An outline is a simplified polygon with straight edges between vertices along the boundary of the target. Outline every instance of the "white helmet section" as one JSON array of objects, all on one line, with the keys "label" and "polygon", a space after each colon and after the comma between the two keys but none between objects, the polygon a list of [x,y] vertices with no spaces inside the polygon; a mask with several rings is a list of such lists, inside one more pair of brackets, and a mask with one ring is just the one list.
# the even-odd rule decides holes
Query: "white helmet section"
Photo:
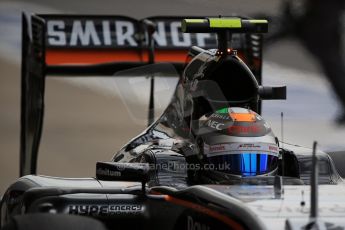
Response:
[{"label": "white helmet section", "polygon": [[262,153],[278,157],[279,155],[279,149],[276,144],[264,143],[226,143],[222,144],[210,145],[204,144],[204,153],[207,157],[211,157],[215,156],[233,154],[250,153],[254,153],[258,154]]}]

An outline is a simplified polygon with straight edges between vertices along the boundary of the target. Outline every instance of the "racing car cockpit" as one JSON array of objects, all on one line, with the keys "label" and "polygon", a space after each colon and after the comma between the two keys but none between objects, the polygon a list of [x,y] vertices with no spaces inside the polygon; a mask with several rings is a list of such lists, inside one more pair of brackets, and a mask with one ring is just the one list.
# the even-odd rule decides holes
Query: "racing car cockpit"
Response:
[{"label": "racing car cockpit", "polygon": [[[199,47],[192,47],[189,53],[192,58],[183,71],[171,102],[158,120],[148,127],[146,131],[135,138],[122,148],[112,159],[116,162],[144,162],[156,165],[167,165],[167,167],[156,170],[150,185],[161,185],[194,184],[241,183],[251,177],[265,180],[275,175],[281,175],[297,179],[293,184],[300,184],[300,174],[302,166],[294,152],[280,149],[278,140],[274,135],[270,127],[260,115],[260,104],[263,99],[286,99],[286,87],[267,87],[261,85],[261,60],[246,57],[246,64],[242,60],[243,53],[239,53],[231,47],[232,34],[228,33],[229,28],[224,29],[220,23],[217,28],[209,28],[205,31],[218,32],[218,49],[211,49],[205,50]],[[201,25],[194,25],[194,21],[185,20],[182,25],[186,32],[200,32]],[[255,24],[249,21],[248,31],[259,33],[265,30],[264,22],[258,21],[257,28],[251,27]],[[150,67],[151,72],[146,76],[155,76],[154,68]],[[232,19],[225,19],[221,22],[232,23]],[[211,166],[213,170],[204,170],[206,166]],[[289,166],[284,168],[283,162]],[[179,167],[185,164],[189,167]],[[241,28],[234,31],[241,32]],[[224,168],[227,164],[231,168]],[[244,19],[243,26],[247,23]],[[260,68],[254,68],[257,64]],[[254,52],[253,55],[260,56]],[[331,174],[327,171],[327,176]],[[194,169],[190,170],[191,165]]]}]

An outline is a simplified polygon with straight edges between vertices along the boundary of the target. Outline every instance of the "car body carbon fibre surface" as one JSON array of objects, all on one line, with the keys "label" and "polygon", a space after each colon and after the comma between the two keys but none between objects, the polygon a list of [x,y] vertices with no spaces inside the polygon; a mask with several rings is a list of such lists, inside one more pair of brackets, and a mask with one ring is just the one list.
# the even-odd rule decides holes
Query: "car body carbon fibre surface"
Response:
[{"label": "car body carbon fibre surface", "polygon": [[[262,99],[285,99],[284,87],[265,87],[261,85],[261,41],[259,35],[251,36],[240,34],[236,46],[244,61],[237,56],[237,52],[226,45],[231,37],[220,29],[225,23],[227,30],[233,33],[252,32],[264,32],[266,21],[240,18],[222,19],[208,18],[185,21],[188,30],[188,23],[202,22],[202,25],[190,25],[193,30],[206,25],[203,30],[218,33],[218,49],[191,48],[190,59],[185,68],[180,69],[180,80],[170,103],[162,115],[141,134],[133,139],[115,154],[111,162],[97,163],[96,178],[63,178],[35,175],[38,150],[42,126],[44,103],[44,80],[46,74],[85,74],[92,70],[95,75],[125,70],[114,75],[127,77],[140,75],[152,78],[170,67],[165,64],[153,64],[167,61],[176,62],[174,66],[180,68],[184,65],[180,55],[170,47],[167,52],[173,55],[154,61],[155,50],[150,49],[151,42],[136,43],[134,30],[143,26],[147,36],[151,36],[149,23],[124,17],[90,16],[32,15],[32,23],[23,14],[23,25],[22,114],[21,158],[21,177],[8,188],[1,201],[1,226],[5,225],[13,216],[31,213],[57,213],[88,216],[99,219],[110,229],[131,229],[135,228],[152,229],[301,229],[310,222],[310,179],[314,168],[311,149],[279,142],[279,161],[277,175],[229,178],[216,172],[211,172],[199,167],[197,138],[198,122],[203,115],[216,111],[224,106],[249,108],[260,113]],[[319,225],[327,229],[345,229],[345,187],[329,155],[321,151],[317,151],[319,174]],[[129,59],[125,64],[117,59],[111,59],[114,63],[100,63],[99,55],[94,62],[80,65],[77,58],[66,64],[56,54],[59,48],[71,49],[75,52],[85,52],[84,48],[100,45],[98,52],[102,53],[112,41],[103,37],[104,44],[99,41],[99,29],[101,24],[103,36],[111,36],[104,32],[110,20],[115,20],[117,27],[122,33],[115,35],[119,46],[126,44],[118,55],[135,45],[136,51],[147,50],[145,54],[125,56]],[[150,18],[157,23],[168,22],[176,29],[175,18],[160,18]],[[181,45],[181,34],[176,35],[173,46]],[[210,20],[216,20],[217,29],[207,27]],[[61,43],[64,32],[70,43]],[[65,25],[72,25],[72,30],[65,32]],[[240,21],[244,27],[232,29]],[[161,40],[155,40],[158,45],[166,44]],[[149,166],[149,170],[145,171],[141,164]],[[55,56],[46,60],[46,54]],[[229,86],[228,91],[223,90],[224,85]],[[256,44],[255,49],[248,44]],[[103,56],[107,61],[109,56]],[[255,23],[261,24],[256,28]]]}]

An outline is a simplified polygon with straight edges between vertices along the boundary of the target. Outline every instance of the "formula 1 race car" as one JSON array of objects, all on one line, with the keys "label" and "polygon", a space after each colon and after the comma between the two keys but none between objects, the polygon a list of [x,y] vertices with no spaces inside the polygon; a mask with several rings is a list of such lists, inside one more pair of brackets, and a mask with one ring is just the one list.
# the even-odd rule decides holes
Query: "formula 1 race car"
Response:
[{"label": "formula 1 race car", "polygon": [[[181,17],[154,17],[140,20],[119,16],[29,15],[23,14],[21,147],[20,170],[21,177],[8,188],[1,201],[1,226],[5,229],[28,229],[33,228],[66,229],[164,229],[345,229],[345,188],[330,156],[316,148],[310,149],[284,143],[274,135],[269,125],[260,114],[262,100],[286,99],[286,87],[262,86],[262,34],[268,31],[268,21],[237,17],[209,17],[205,18]],[[133,139],[114,155],[110,162],[96,162],[96,178],[69,179],[36,175],[36,166],[43,119],[45,77],[50,75],[107,75],[125,79],[141,76],[151,77],[151,85],[149,109],[149,126],[143,133]],[[171,101],[161,116],[154,122],[154,76],[180,77]],[[121,85],[127,89],[131,86]]]}]

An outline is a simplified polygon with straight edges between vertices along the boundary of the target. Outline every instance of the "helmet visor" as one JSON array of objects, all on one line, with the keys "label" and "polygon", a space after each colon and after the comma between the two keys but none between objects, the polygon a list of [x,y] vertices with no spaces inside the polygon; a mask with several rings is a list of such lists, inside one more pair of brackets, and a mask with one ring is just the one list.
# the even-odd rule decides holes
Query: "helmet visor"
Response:
[{"label": "helmet visor", "polygon": [[[242,176],[255,176],[260,175],[267,174],[273,171],[277,168],[278,164],[278,158],[279,154],[278,147],[268,144],[261,143],[257,144],[223,144],[211,146],[205,146],[205,152],[208,162],[213,169],[224,173]],[[252,149],[257,147],[257,150]],[[236,150],[233,148],[236,147]]]}]

